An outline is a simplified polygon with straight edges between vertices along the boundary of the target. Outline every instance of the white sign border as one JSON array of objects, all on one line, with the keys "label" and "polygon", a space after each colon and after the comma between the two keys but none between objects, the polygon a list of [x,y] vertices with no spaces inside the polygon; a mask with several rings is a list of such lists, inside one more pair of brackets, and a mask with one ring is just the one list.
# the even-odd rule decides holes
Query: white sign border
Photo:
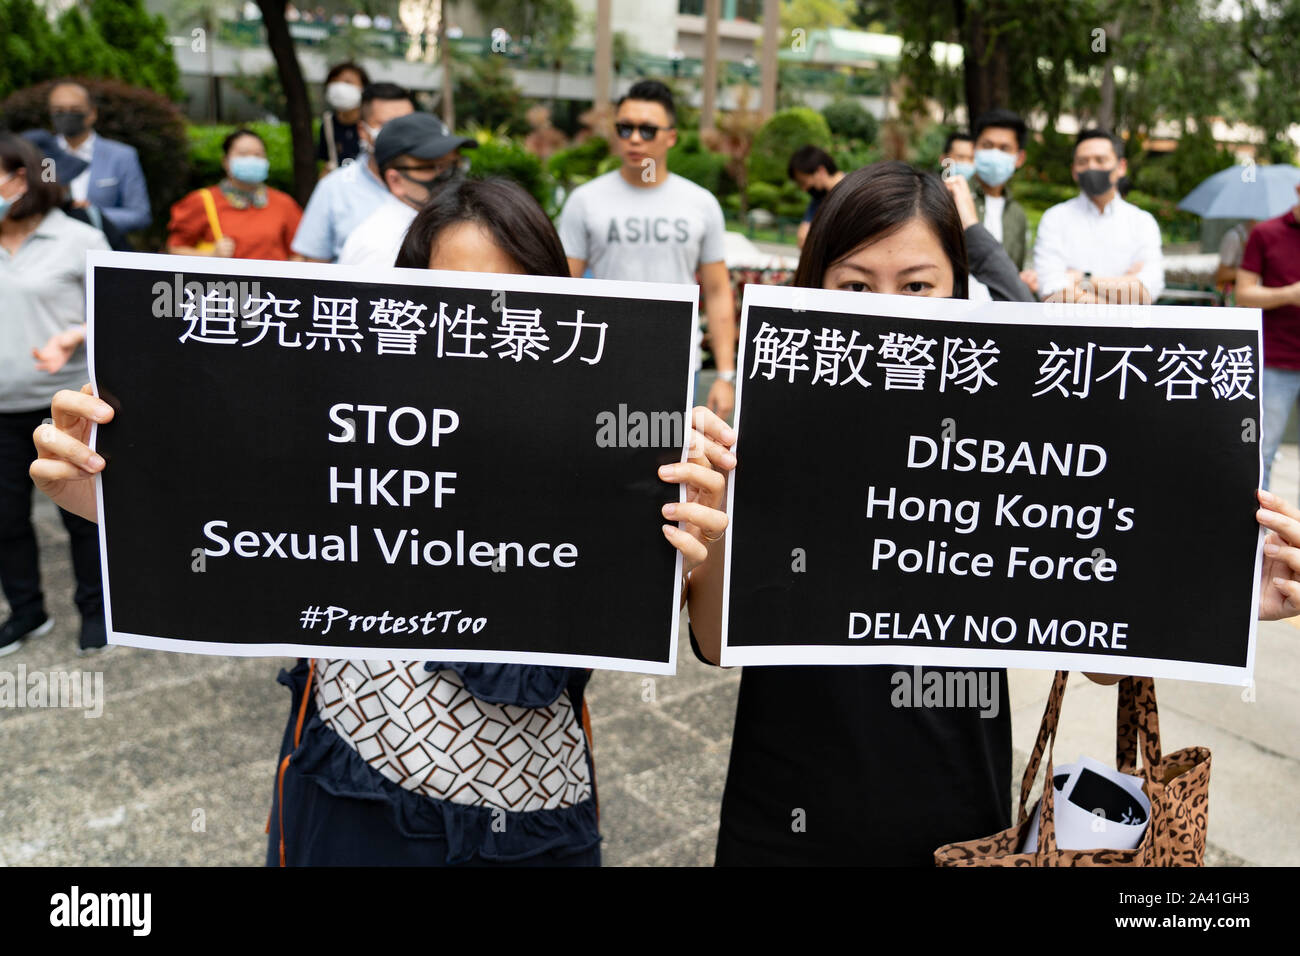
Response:
[{"label": "white sign border", "polygon": [[[733,453],[738,455],[749,311],[751,306],[874,317],[879,315],[911,319],[994,324],[1078,327],[1189,329],[1255,331],[1257,356],[1262,359],[1262,311],[1253,309],[1194,306],[1125,306],[1005,302],[991,303],[954,299],[748,284],[744,287],[738,351]],[[729,646],[732,548],[725,551],[720,666],[743,666],[896,664],[900,666],[968,667],[1002,667],[1044,670],[1077,670],[1111,674],[1117,661],[1124,661],[1124,674],[1245,686],[1252,684],[1256,651],[1264,530],[1257,537],[1246,663],[1245,667],[1149,658],[1098,656],[1057,651],[908,646],[892,640],[888,645],[851,646],[818,644]],[[734,494],[737,475],[732,471],[727,484],[727,511],[731,536],[735,530]],[[1263,479],[1262,454],[1257,443],[1258,473],[1257,488]],[[1263,433],[1263,401],[1258,436]]]},{"label": "white sign border", "polygon": [[[691,424],[698,334],[698,289],[695,285],[433,270],[361,267],[322,263],[227,259],[212,264],[186,256],[92,250],[86,253],[85,300],[87,366],[95,397],[101,397],[95,361],[96,328],[94,310],[96,268],[108,268],[173,273],[182,288],[187,275],[229,275],[259,279],[285,278],[370,283],[393,282],[439,288],[527,292],[686,302],[693,307],[684,422]],[[501,663],[598,669],[671,676],[675,674],[680,636],[683,557],[676,549],[668,661],[658,661],[588,655],[433,648],[417,650],[395,648],[403,657],[394,659],[377,648],[341,647],[292,642],[232,643],[198,641],[139,634],[114,629],[105,512],[101,474],[94,477],[98,521],[104,613],[109,645],[231,657],[296,657],[338,659]],[[680,464],[689,460],[690,427],[684,428]],[[97,451],[98,423],[92,423],[88,447]],[[679,503],[686,502],[686,485],[679,485]]]}]

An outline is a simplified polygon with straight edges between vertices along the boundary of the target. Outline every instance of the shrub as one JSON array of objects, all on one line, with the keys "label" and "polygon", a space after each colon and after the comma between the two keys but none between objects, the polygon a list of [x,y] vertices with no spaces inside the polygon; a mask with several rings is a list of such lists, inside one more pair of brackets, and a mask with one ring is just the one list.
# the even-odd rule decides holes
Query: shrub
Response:
[{"label": "shrub", "polygon": [[[702,142],[698,132],[690,131],[680,137],[678,143],[669,150],[667,157],[668,167],[671,172],[690,180],[716,196],[721,195],[726,181],[725,170],[728,160],[727,156],[707,149]],[[729,191],[734,190],[734,183]]]},{"label": "shrub", "polygon": [[907,155],[911,163],[917,168],[932,172],[939,172],[944,142],[949,130],[940,124],[928,123],[923,128],[912,130],[907,149]]},{"label": "shrub", "polygon": [[764,182],[754,182],[749,185],[746,196],[750,209],[763,209],[781,217],[789,219],[801,219],[806,209],[809,198],[795,183],[788,180],[780,185]]},{"label": "shrub", "polygon": [[[223,157],[221,146],[223,139],[240,126],[232,125],[195,125],[188,128],[190,172],[187,188],[191,190],[213,185],[224,177],[225,173],[221,165]],[[270,167],[267,184],[293,195],[293,178],[291,132],[288,125],[255,122],[242,125],[259,134],[265,140]]]},{"label": "shrub", "polygon": [[472,119],[484,127],[493,128],[505,125],[509,134],[523,136],[530,131],[523,100],[515,84],[505,57],[492,55],[464,60],[453,60],[453,83],[455,112],[461,122]]},{"label": "shrub", "polygon": [[1078,195],[1080,188],[1072,183],[1068,185],[1030,181],[1021,183],[1016,176],[1010,181],[1009,188],[1011,196],[1024,207],[1045,208],[1068,200]]},{"label": "shrub", "polygon": [[609,155],[608,144],[602,137],[591,137],[583,143],[559,150],[551,156],[546,165],[547,171],[561,187],[567,191],[595,177],[600,163]]},{"label": "shrub", "polygon": [[1178,190],[1178,177],[1171,165],[1163,158],[1149,158],[1144,161],[1139,169],[1133,176],[1134,189],[1155,195],[1171,195]]},{"label": "shrub", "polygon": [[1060,133],[1048,127],[1038,136],[1030,135],[1025,145],[1026,163],[1016,174],[1017,179],[1066,185],[1072,183],[1071,169],[1072,168],[1075,137]]},{"label": "shrub", "polygon": [[838,145],[830,151],[832,156],[840,170],[848,172],[861,168],[883,159],[883,152],[878,146],[862,143],[858,141],[852,141]]},{"label": "shrub", "polygon": [[831,132],[835,137],[851,140],[859,140],[866,144],[873,144],[878,134],[878,120],[858,102],[851,99],[835,100],[823,108],[821,112],[828,125]]},{"label": "shrub", "polygon": [[1161,158],[1169,162],[1175,178],[1175,190],[1164,194],[1176,201],[1191,191],[1205,179],[1214,174],[1233,165],[1237,161],[1231,151],[1222,147],[1214,140],[1208,124],[1202,124],[1198,131],[1186,133],[1179,139],[1177,148],[1171,155]]},{"label": "shrub", "polygon": [[796,107],[775,113],[759,130],[749,156],[748,167],[751,185],[760,182],[778,184],[787,181],[787,168],[790,157],[797,148],[811,144],[829,151],[832,145],[830,130],[822,115],[807,107]]},{"label": "shrub", "polygon": [[[124,142],[136,148],[147,185],[153,214],[153,225],[148,232],[150,239],[161,241],[170,206],[189,189],[189,143],[182,115],[174,104],[156,93],[115,80],[80,77],[76,80],[89,90],[98,107],[97,134]],[[52,80],[14,92],[0,104],[0,124],[17,131],[46,127],[49,121],[47,103]]]},{"label": "shrub", "polygon": [[507,139],[492,139],[480,143],[479,148],[467,151],[471,161],[470,175],[477,177],[499,176],[513,180],[534,196],[542,207],[550,211],[551,191],[546,181],[541,160],[518,144]]},{"label": "shrub", "polygon": [[746,194],[747,202],[751,209],[764,209],[774,214],[780,201],[781,188],[777,185],[761,181],[751,183],[748,187]]}]

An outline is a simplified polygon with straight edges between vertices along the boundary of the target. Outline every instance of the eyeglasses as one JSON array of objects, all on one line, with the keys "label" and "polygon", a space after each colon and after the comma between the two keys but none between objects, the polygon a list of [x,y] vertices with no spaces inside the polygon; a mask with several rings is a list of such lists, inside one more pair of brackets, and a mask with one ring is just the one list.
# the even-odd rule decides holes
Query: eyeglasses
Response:
[{"label": "eyeglasses", "polygon": [[[423,183],[432,182],[456,172],[468,172],[472,161],[467,157],[458,157],[450,162],[444,162],[433,166],[417,165],[395,165],[388,167],[397,170],[410,180]],[[430,180],[423,180],[405,174],[409,172],[418,172],[435,174]]]},{"label": "eyeglasses", "polygon": [[666,130],[673,130],[674,126],[661,127],[651,124],[635,124],[620,122],[615,124],[615,130],[620,139],[629,140],[635,129],[644,140],[653,140],[661,129]]}]

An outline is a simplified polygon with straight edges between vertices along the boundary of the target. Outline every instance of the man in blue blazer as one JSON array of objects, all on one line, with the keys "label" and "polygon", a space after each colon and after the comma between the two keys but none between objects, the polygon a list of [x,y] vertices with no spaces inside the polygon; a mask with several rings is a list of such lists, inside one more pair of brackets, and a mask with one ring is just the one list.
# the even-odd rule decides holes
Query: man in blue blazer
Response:
[{"label": "man in blue blazer", "polygon": [[50,90],[49,106],[53,128],[58,135],[58,145],[69,154],[87,161],[90,166],[68,184],[74,205],[81,207],[93,205],[122,232],[146,228],[151,224],[151,212],[145,179],[135,149],[129,145],[97,136],[94,130],[97,114],[89,93],[83,86],[72,82],[59,82]]}]

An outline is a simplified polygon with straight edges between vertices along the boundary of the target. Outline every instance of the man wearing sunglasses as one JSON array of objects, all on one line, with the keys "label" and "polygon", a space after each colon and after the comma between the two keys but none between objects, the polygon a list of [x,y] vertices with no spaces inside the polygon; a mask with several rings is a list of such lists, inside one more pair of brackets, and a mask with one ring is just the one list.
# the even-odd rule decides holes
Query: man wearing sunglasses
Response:
[{"label": "man wearing sunglasses", "polygon": [[677,141],[672,93],[663,83],[647,80],[636,83],[618,102],[612,147],[623,160],[620,168],[598,177],[572,192],[562,212],[558,229],[573,276],[615,279],[695,284],[697,271],[719,376],[708,394],[707,404],[717,415],[728,418],[734,405],[736,315],[724,253],[725,228],[722,210],[714,195],[684,177],[669,174],[666,154]]},{"label": "man wearing sunglasses", "polygon": [[388,121],[375,139],[373,157],[389,196],[347,238],[337,260],[339,264],[389,267],[393,265],[407,229],[417,212],[442,185],[467,171],[470,161],[459,150],[478,147],[477,140],[455,135],[436,117],[427,113],[417,112]]}]

